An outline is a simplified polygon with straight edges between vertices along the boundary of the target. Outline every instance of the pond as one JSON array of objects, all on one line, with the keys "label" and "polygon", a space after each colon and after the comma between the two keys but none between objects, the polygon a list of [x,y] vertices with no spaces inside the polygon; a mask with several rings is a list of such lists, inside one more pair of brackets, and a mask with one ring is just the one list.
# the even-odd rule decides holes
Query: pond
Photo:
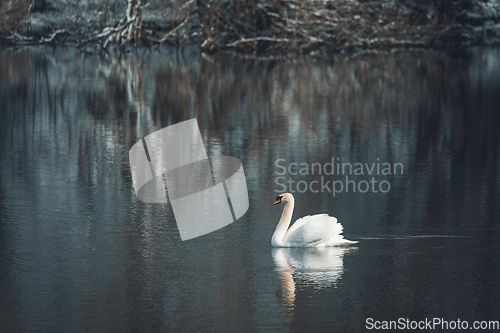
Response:
[{"label": "pond", "polygon": [[[190,48],[141,49],[127,54],[86,54],[70,48],[32,47],[0,49],[0,283],[1,287],[0,316],[2,331],[61,331],[290,332],[360,332],[395,322],[409,326],[436,318],[436,330],[459,324],[500,320],[500,111],[500,47],[478,47],[452,51],[413,49],[333,55],[327,58],[254,58],[230,54],[206,55]],[[245,214],[233,223],[206,235],[183,241],[170,203],[150,203],[139,201],[134,190],[128,150],[142,138],[162,128],[195,118],[208,156],[234,156],[242,162],[250,205]],[[360,242],[347,248],[303,249],[273,249],[270,241],[284,206],[271,206],[280,192],[293,192],[296,202],[293,220],[306,215],[324,213],[334,216],[343,224],[345,238]]]}]

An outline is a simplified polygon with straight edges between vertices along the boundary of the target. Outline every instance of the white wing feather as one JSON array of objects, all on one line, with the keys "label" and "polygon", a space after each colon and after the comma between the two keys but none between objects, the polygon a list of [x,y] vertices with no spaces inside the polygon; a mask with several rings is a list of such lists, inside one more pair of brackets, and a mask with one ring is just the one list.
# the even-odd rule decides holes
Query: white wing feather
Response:
[{"label": "white wing feather", "polygon": [[329,216],[326,214],[320,214],[316,215],[309,215],[296,220],[294,224],[289,228],[284,238],[284,245],[292,247],[295,246],[326,246],[347,244],[348,241],[344,240],[341,234],[343,230],[342,224],[338,223],[336,218]]}]

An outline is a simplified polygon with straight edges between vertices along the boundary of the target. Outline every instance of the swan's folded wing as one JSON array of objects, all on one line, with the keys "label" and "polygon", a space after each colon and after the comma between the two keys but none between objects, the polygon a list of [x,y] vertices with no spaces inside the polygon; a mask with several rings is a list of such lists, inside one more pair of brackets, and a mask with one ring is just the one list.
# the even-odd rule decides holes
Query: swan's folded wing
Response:
[{"label": "swan's folded wing", "polygon": [[343,226],[337,222],[337,219],[326,214],[317,214],[319,215],[306,216],[297,220],[288,230],[284,238],[284,243],[289,246],[297,245],[297,246],[310,244],[313,245],[333,236],[341,234],[343,230]]}]

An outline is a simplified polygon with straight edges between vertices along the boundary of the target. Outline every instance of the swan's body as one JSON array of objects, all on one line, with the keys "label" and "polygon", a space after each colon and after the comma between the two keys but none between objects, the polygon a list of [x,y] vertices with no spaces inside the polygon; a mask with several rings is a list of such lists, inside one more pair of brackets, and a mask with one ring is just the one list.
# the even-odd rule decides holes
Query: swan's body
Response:
[{"label": "swan's body", "polygon": [[342,234],[343,226],[337,220],[337,219],[326,214],[309,215],[299,219],[289,228],[294,208],[294,196],[288,192],[277,197],[277,201],[273,204],[285,203],[282,215],[271,240],[272,246],[277,247],[313,247],[336,246],[345,246],[357,243],[357,241],[345,240]]}]

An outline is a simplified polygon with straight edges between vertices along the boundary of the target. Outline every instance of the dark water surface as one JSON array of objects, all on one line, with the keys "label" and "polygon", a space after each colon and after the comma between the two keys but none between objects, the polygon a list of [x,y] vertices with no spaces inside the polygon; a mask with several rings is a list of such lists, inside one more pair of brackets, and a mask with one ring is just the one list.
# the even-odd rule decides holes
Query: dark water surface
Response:
[{"label": "dark water surface", "polygon": [[[246,59],[231,55],[205,56],[189,50],[142,50],[135,54],[101,56],[45,47],[0,50],[0,331],[116,331],[201,331],[220,332],[275,331],[364,332],[366,319],[385,320],[439,318],[449,321],[500,321],[500,48],[476,48],[453,53],[424,50],[384,52],[316,59]],[[224,155],[237,157],[243,162],[251,207],[241,219],[216,232],[182,243],[170,205],[141,203],[134,194],[127,152],[135,142],[161,128],[196,117],[209,156]],[[291,179],[296,200],[295,217],[324,212],[339,218],[347,238],[361,241],[352,249],[273,249],[269,243],[283,207],[271,205],[279,190],[290,190]],[[331,175],[302,169],[315,163],[323,168],[332,162],[373,166],[372,175],[349,173]],[[321,182],[338,181],[334,198],[331,184],[320,188]]]}]

